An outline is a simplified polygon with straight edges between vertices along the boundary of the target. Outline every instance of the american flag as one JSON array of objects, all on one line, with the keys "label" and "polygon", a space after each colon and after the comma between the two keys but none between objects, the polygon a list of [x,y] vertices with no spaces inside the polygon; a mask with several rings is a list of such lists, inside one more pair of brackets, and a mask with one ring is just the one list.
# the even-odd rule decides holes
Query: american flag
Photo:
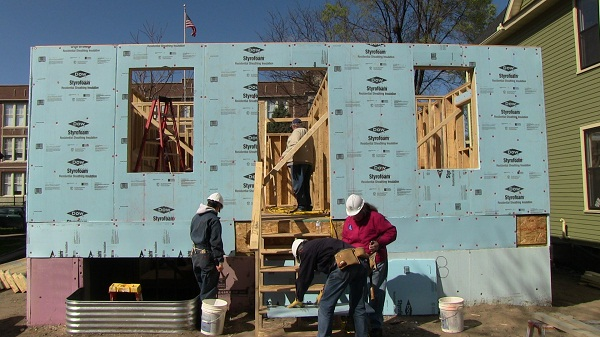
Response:
[{"label": "american flag", "polygon": [[191,34],[194,38],[196,35],[196,27],[192,21],[186,13],[185,26],[187,28],[192,28],[192,34]]}]

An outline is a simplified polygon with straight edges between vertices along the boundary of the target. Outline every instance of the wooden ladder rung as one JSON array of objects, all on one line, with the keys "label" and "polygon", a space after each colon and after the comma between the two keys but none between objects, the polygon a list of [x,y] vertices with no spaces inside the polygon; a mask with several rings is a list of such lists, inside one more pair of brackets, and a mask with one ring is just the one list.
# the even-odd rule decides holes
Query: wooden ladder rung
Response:
[{"label": "wooden ladder rung", "polygon": [[260,268],[260,272],[265,273],[279,273],[294,272],[294,274],[297,270],[297,267],[295,266],[264,266]]},{"label": "wooden ladder rung", "polygon": [[[295,285],[293,284],[287,284],[285,285],[262,285],[260,291],[260,292],[264,293],[285,292],[295,292]],[[324,284],[313,284],[308,288],[307,292],[314,293],[314,292],[318,292],[323,288]]]}]

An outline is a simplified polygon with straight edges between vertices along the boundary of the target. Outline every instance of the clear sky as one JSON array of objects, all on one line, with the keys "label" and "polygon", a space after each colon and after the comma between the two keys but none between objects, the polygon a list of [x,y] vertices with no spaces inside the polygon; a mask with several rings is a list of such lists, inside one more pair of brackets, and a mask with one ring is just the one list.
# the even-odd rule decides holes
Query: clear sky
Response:
[{"label": "clear sky", "polygon": [[[287,0],[93,0],[3,0],[0,3],[0,85],[17,84],[28,84],[30,51],[31,46],[58,45],[125,44],[134,42],[132,36],[147,23],[158,29],[163,28],[165,32],[161,41],[165,43],[183,42],[183,5],[186,4],[187,13],[197,28],[197,37],[190,37],[191,29],[187,30],[186,42],[260,42],[259,33],[264,35],[268,28],[268,11],[279,10],[285,14],[288,7],[295,7],[296,1]],[[326,0],[297,0],[302,4],[321,5]],[[501,11],[509,0],[492,0]]]}]

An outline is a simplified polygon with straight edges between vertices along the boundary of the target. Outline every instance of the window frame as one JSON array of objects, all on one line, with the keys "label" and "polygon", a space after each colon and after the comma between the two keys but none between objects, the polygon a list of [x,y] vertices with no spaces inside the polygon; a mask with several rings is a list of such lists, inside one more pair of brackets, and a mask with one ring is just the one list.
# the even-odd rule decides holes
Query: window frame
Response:
[{"label": "window frame", "polygon": [[[587,171],[594,166],[588,166],[588,162],[592,161],[591,154],[592,149],[588,145],[588,135],[592,132],[600,132],[600,122],[580,127],[581,154],[583,187],[583,202],[584,212],[589,213],[600,213],[600,205],[597,207],[590,207],[591,202],[590,189],[590,176]],[[596,150],[598,159],[600,159],[600,140]],[[600,177],[600,165],[597,170]],[[600,195],[600,193],[596,194]]]},{"label": "window frame", "polygon": [[[4,156],[3,161],[8,162],[25,162],[27,158],[27,137],[21,136],[6,136],[2,138],[2,152]],[[17,142],[20,138],[23,141],[22,146],[22,159],[16,159],[18,151]],[[7,141],[10,141],[9,147],[11,148],[7,152],[7,147],[5,146]]]},{"label": "window frame", "polygon": [[[2,188],[0,191],[1,196],[6,197],[13,197],[13,196],[17,197],[25,196],[26,190],[25,172],[17,172],[12,171],[8,172],[2,172],[1,178]],[[17,179],[16,176],[21,174],[21,194],[14,194],[15,188],[15,183]],[[9,192],[10,193],[5,193],[5,185],[7,185],[7,176],[10,180],[9,186],[12,187]]]},{"label": "window frame", "polygon": [[[585,72],[600,67],[600,59],[595,63],[588,65],[584,66],[582,63],[583,52],[582,54],[581,39],[580,18],[578,5],[581,0],[573,0],[573,12],[574,34],[576,55],[577,73]],[[596,27],[600,34],[600,10],[597,12],[597,23],[591,27],[588,27],[585,31],[592,29]],[[600,37],[598,43],[600,49]],[[600,9],[600,3],[598,5]]]},{"label": "window frame", "polygon": [[[23,101],[16,101],[12,102],[2,102],[2,111],[3,115],[2,119],[3,127],[16,128],[23,128],[27,127],[27,117],[28,103]],[[22,125],[17,125],[19,109],[22,105],[23,108]],[[12,115],[11,123],[7,123],[7,117]],[[12,107],[12,114],[7,113],[7,108]]]}]

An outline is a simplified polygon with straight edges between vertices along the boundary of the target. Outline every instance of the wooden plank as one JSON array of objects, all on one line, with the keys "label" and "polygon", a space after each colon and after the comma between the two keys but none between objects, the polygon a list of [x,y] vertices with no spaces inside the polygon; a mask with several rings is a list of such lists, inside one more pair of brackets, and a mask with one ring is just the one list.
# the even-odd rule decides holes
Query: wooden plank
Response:
[{"label": "wooden plank", "polygon": [[[295,292],[296,288],[295,289],[295,284],[290,284],[286,285],[263,285],[261,288],[261,292],[265,293],[266,292]],[[307,292],[314,293],[314,292],[318,292],[322,289],[323,289],[324,284],[313,284],[308,288]]]},{"label": "wooden plank", "polygon": [[2,284],[4,289],[9,289],[11,288],[10,285],[6,279],[5,274],[5,270],[0,269],[0,281]]},{"label": "wooden plank", "polygon": [[25,275],[21,273],[20,272],[17,276],[21,283],[19,283],[22,287],[22,292],[26,292],[27,290],[27,280]]},{"label": "wooden plank", "polygon": [[26,281],[22,274],[20,273],[13,273],[11,275],[20,292],[26,292],[27,287],[26,286]]},{"label": "wooden plank", "polygon": [[252,250],[258,249],[258,243],[260,234],[259,232],[260,230],[261,212],[263,204],[263,198],[262,191],[264,187],[263,184],[263,163],[259,161],[255,163],[255,172],[254,193],[253,197],[252,218],[250,238],[249,248]]},{"label": "wooden plank", "polygon": [[294,272],[298,271],[296,266],[265,266],[261,268],[260,267],[260,272],[267,273],[287,273]]},{"label": "wooden plank", "polygon": [[561,313],[555,312],[556,313],[551,313],[551,315],[569,323],[582,329],[597,334],[597,336],[600,336],[600,328],[594,326],[575,319],[573,316],[566,315]]},{"label": "wooden plank", "polygon": [[[559,318],[543,313],[537,312],[533,314],[534,318],[550,325],[556,328],[574,336],[581,337],[596,337],[600,336],[600,333],[594,332],[582,327],[573,320],[575,319],[565,320],[564,321],[563,317]],[[586,324],[581,322],[579,323]]]},{"label": "wooden plank", "polygon": [[16,293],[20,291],[11,274],[7,271],[3,273],[5,274],[4,275],[6,279],[6,280],[10,286],[14,293]]},{"label": "wooden plank", "polygon": [[26,268],[27,263],[26,258],[22,258],[17,260],[8,262],[3,264],[0,264],[0,270],[7,270],[16,267],[25,266]]}]

